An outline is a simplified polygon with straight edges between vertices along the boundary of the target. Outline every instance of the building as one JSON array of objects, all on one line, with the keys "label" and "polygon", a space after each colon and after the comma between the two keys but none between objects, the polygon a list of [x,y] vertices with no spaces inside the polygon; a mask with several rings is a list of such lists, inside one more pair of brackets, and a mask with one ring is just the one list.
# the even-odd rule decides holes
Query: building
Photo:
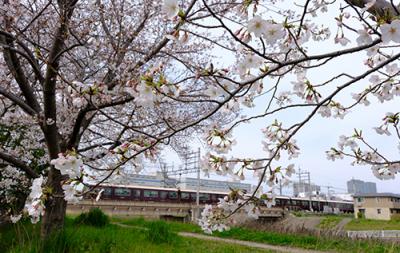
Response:
[{"label": "building", "polygon": [[165,177],[160,173],[156,174],[158,175],[146,175],[136,174],[124,175],[124,176],[121,183],[129,185],[134,185],[147,186],[158,187],[175,188],[177,183],[177,180],[172,178]]},{"label": "building", "polygon": [[[244,190],[249,193],[251,192],[251,184],[236,182],[223,181],[207,179],[200,179],[200,190],[214,191],[219,192],[230,192],[230,189],[237,189]],[[181,189],[192,190],[197,190],[198,182],[197,178],[184,178],[180,181],[179,186]]]},{"label": "building", "polygon": [[389,220],[395,215],[400,215],[400,194],[386,193],[372,193],[368,194],[358,194],[354,195],[354,213],[356,218],[363,217],[370,219]]},{"label": "building", "polygon": [[[175,188],[179,188],[183,190],[197,190],[198,181],[197,178],[183,178],[180,180],[168,177],[164,177],[162,173],[158,173],[157,175],[142,175],[138,174],[126,175],[121,183],[129,185],[149,186],[156,187]],[[212,191],[219,192],[228,192],[232,189],[237,189],[246,190],[247,192],[251,192],[251,184],[242,183],[236,182],[223,181],[207,179],[200,179],[200,190]]]},{"label": "building", "polygon": [[330,195],[330,199],[332,200],[345,201],[353,202],[353,195],[346,193],[332,193],[334,194]]},{"label": "building", "polygon": [[370,182],[365,182],[361,180],[354,179],[347,181],[347,187],[348,193],[355,194],[370,194],[377,193],[377,190],[376,183]]},{"label": "building", "polygon": [[297,197],[301,196],[302,197],[309,196],[310,193],[318,196],[321,191],[321,187],[313,183],[309,184],[305,182],[293,182],[293,193],[295,197]]}]

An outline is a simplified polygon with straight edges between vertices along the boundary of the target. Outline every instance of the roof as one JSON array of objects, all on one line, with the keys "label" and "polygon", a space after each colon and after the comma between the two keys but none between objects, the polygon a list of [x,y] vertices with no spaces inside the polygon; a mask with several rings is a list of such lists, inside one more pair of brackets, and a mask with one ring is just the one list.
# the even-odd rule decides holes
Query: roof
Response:
[{"label": "roof", "polygon": [[387,197],[400,198],[400,194],[390,193],[357,193],[353,195],[355,196],[353,197]]}]

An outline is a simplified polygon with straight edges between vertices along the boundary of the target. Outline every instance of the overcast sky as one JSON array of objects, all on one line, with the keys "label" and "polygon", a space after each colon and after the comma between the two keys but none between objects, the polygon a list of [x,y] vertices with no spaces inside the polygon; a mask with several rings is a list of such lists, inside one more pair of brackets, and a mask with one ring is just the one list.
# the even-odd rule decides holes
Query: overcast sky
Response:
[{"label": "overcast sky", "polygon": [[[371,105],[367,107],[360,105],[355,108],[342,120],[317,116],[301,129],[295,137],[301,149],[301,154],[297,159],[290,161],[281,160],[282,164],[296,163],[296,169],[307,170],[311,172],[311,180],[319,185],[337,187],[336,192],[344,192],[346,188],[346,182],[352,178],[375,182],[379,192],[393,192],[400,193],[400,179],[382,181],[374,177],[369,166],[352,166],[350,158],[333,162],[326,159],[325,151],[336,146],[340,135],[351,135],[354,128],[362,129],[364,134],[371,143],[390,158],[398,158],[400,154],[397,148],[398,142],[394,137],[385,137],[377,135],[372,128],[380,125],[382,119],[386,112],[400,112],[400,102],[397,96],[393,101],[382,104],[374,98],[370,99]],[[284,126],[298,122],[304,119],[308,111],[303,109],[294,109],[286,112],[239,126],[234,133],[237,143],[232,152],[232,156],[258,158],[265,157],[261,142],[263,138],[261,130],[275,119],[284,122]],[[367,68],[363,65],[367,55],[364,53],[354,54],[332,61],[324,67],[309,71],[307,76],[312,83],[324,82],[336,74],[344,72],[355,76],[360,74]],[[334,10],[324,14],[318,18],[318,22],[330,27],[332,33],[329,44],[324,43],[322,48],[319,43],[309,44],[309,54],[315,54],[342,49],[342,47],[333,43],[336,29],[334,17],[339,13]],[[351,92],[360,92],[369,85],[368,77],[342,93],[336,100],[346,105],[350,104],[354,101],[351,97]],[[268,95],[259,97],[255,102],[256,107],[242,110],[242,115],[252,115],[264,111]],[[327,94],[345,81],[345,79],[340,79],[319,91],[323,94]],[[235,60],[232,56],[220,52],[220,64],[225,65]],[[295,76],[287,76],[281,86],[282,90],[288,90],[291,86],[290,81],[295,80]],[[167,162],[179,163],[179,158],[166,151],[165,158]],[[271,86],[273,80],[265,79],[264,84],[266,90]],[[346,32],[346,36],[354,42],[356,35]],[[195,150],[200,144],[195,141],[192,146]],[[255,184],[255,180],[248,177],[246,181]],[[326,187],[321,190],[326,191]],[[351,45],[356,46],[355,42]]]}]

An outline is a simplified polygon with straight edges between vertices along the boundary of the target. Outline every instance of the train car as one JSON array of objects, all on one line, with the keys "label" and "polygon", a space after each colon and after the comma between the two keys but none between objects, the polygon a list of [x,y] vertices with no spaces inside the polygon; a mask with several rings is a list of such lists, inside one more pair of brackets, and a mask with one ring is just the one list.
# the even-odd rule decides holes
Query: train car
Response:
[{"label": "train car", "polygon": [[[165,188],[145,186],[114,185],[110,184],[102,184],[97,188],[97,192],[103,190],[101,195],[101,199],[108,200],[120,200],[143,201],[166,202],[172,202],[187,203],[196,202],[196,197],[197,193],[193,190],[182,190],[175,188]],[[203,204],[210,203],[208,204],[217,203],[221,197],[222,198],[226,196],[226,193],[220,192],[204,191],[199,192],[199,202]],[[87,195],[86,198],[90,198],[90,195]]]},{"label": "train car", "polygon": [[335,210],[346,213],[350,213],[354,212],[353,206],[353,202],[345,201],[330,200],[322,199],[311,199],[311,210],[310,207],[310,199],[308,198],[292,197],[294,198],[283,196],[276,196],[276,206],[292,211],[306,211],[323,212],[327,210],[327,208],[331,210],[332,213]]},{"label": "train car", "polygon": [[[167,188],[144,186],[118,185],[107,184],[102,184],[97,188],[97,192],[103,189],[101,199],[107,200],[144,201],[182,203],[195,203],[197,194],[195,190],[183,190],[176,188]],[[286,210],[295,211],[305,211],[326,212],[328,209],[331,212],[337,211],[341,212],[350,213],[354,212],[353,206],[353,202],[318,199],[311,199],[311,210],[310,207],[310,199],[306,198],[281,196],[276,196],[275,200],[276,204],[275,206]],[[220,198],[224,198],[228,193],[224,192],[204,191],[200,191],[199,196],[199,202],[202,204],[217,204]],[[96,193],[85,196],[85,198],[91,198],[95,197]]]}]

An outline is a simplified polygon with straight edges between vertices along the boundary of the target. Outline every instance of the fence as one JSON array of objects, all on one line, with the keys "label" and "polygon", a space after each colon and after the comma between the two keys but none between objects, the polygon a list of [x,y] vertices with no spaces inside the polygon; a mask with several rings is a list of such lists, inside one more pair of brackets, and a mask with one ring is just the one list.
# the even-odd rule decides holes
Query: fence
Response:
[{"label": "fence", "polygon": [[347,231],[347,236],[351,238],[400,238],[400,230],[369,230],[365,231]]}]

